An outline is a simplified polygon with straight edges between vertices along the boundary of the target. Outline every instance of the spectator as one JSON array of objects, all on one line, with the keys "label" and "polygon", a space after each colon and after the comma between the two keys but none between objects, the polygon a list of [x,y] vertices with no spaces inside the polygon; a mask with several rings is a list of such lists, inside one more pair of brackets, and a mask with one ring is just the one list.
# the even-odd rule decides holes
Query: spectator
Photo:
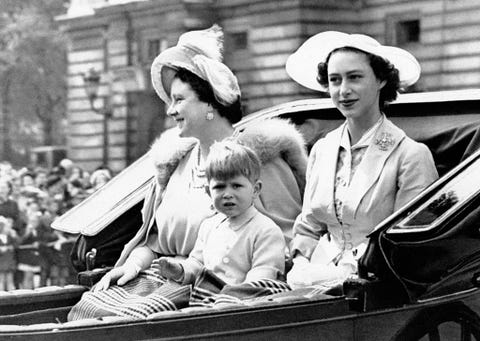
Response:
[{"label": "spectator", "polygon": [[72,167],[68,179],[69,182],[76,180],[79,180],[83,178],[83,169],[80,167],[76,165]]},{"label": "spectator", "polygon": [[22,232],[22,230],[24,225],[21,219],[20,215],[20,211],[18,205],[16,201],[12,200],[11,196],[13,188],[11,182],[3,178],[0,178],[0,215],[12,219],[13,223],[13,227],[19,236]]},{"label": "spectator", "polygon": [[[46,225],[41,212],[37,211],[32,211],[28,216],[27,224],[24,235],[20,238],[21,242],[21,246],[18,255],[18,269],[23,272],[23,279],[22,288],[27,289],[35,288],[39,285],[43,286],[46,285],[50,270],[50,263],[44,251],[48,243],[55,242],[58,238],[51,228]],[[36,280],[35,275],[40,273],[40,278]]]},{"label": "spectator", "polygon": [[93,193],[105,184],[112,178],[111,171],[107,168],[99,168],[93,172],[90,178],[90,182],[91,186],[90,193]]},{"label": "spectator", "polygon": [[35,179],[34,179],[36,187],[41,190],[45,190],[47,181],[48,171],[45,169],[40,167],[35,169]]},{"label": "spectator", "polygon": [[66,208],[69,209],[80,203],[82,201],[87,197],[87,194],[84,188],[82,181],[80,179],[76,179],[72,181],[70,181],[67,185],[67,197],[65,198],[66,204]]},{"label": "spectator", "polygon": [[0,290],[6,291],[15,289],[14,277],[14,273],[16,269],[15,248],[18,241],[18,236],[13,228],[11,219],[0,215]]},{"label": "spectator", "polygon": [[34,182],[35,174],[29,171],[28,171],[24,173],[23,173],[20,178],[21,180],[21,187],[25,188],[26,187],[34,187],[35,185],[35,180]]},{"label": "spectator", "polygon": [[[0,289],[31,288],[41,285],[63,285],[75,282],[75,272],[69,262],[69,251],[77,236],[53,230],[50,226],[54,220],[68,209],[83,201],[89,194],[87,190],[90,186],[90,174],[69,160],[64,158],[56,167],[49,169],[38,167],[31,169],[24,167],[17,170],[7,161],[0,161]],[[100,166],[92,179],[96,190],[112,178],[111,171],[106,167]],[[13,246],[7,245],[10,237],[4,237],[3,218],[8,220],[15,236]],[[12,250],[11,255],[1,252],[5,250]],[[10,255],[15,262],[6,261]]]},{"label": "spectator", "polygon": [[69,179],[75,166],[73,162],[69,159],[65,158],[66,159],[62,159],[59,164],[59,168],[63,171],[62,172],[66,179]]},{"label": "spectator", "polygon": [[49,176],[47,180],[46,190],[49,197],[54,200],[59,204],[59,214],[63,214],[66,210],[65,198],[66,190],[66,186],[63,179],[60,175],[55,174]]},{"label": "spectator", "polygon": [[5,178],[9,178],[11,177],[14,170],[10,162],[6,161],[0,161],[0,177]]}]

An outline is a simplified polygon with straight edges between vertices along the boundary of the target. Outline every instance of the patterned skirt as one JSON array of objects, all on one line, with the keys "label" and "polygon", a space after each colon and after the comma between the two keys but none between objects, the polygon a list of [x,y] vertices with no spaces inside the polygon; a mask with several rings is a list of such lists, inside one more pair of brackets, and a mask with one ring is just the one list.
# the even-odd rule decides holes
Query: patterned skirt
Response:
[{"label": "patterned skirt", "polygon": [[223,304],[237,304],[242,305],[251,300],[255,300],[279,293],[292,290],[286,283],[268,279],[249,282],[238,285],[227,285],[212,272],[204,269],[193,286],[180,284],[157,276],[151,270],[141,271],[137,277],[123,286],[112,285],[108,290],[95,292],[91,291],[84,293],[80,301],[73,307],[68,316],[69,321],[91,318],[99,318],[109,316],[119,316],[143,319],[157,312],[182,309],[188,307],[217,307]]}]

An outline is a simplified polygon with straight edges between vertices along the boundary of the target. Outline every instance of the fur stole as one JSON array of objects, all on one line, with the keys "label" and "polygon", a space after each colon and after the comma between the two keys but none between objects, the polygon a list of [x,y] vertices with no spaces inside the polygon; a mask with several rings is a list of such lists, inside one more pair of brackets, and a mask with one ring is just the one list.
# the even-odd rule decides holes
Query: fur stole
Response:
[{"label": "fur stole", "polygon": [[[291,168],[302,194],[305,186],[305,174],[307,166],[307,157],[304,140],[302,136],[297,130],[294,125],[283,119],[273,118],[257,122],[253,125],[248,126],[239,133],[234,135],[234,138],[256,151],[262,163],[265,164],[280,156]],[[165,132],[153,143],[150,153],[152,159],[157,173],[156,176],[161,192],[165,187],[171,175],[178,165],[181,159],[189,152],[190,152],[198,141],[194,138],[182,138],[178,136],[178,130],[174,128]]]}]

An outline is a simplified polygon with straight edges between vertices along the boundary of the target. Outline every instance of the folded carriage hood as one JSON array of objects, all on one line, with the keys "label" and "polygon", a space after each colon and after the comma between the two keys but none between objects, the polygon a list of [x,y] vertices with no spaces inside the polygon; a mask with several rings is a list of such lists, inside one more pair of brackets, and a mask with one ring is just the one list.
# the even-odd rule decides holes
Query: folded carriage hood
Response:
[{"label": "folded carriage hood", "polygon": [[55,220],[52,224],[52,228],[61,231],[75,234],[79,233],[88,236],[96,235],[123,213],[144,199],[147,190],[154,176],[155,172],[154,166],[149,157],[149,152],[121,172],[105,185],[95,192],[82,202]]}]

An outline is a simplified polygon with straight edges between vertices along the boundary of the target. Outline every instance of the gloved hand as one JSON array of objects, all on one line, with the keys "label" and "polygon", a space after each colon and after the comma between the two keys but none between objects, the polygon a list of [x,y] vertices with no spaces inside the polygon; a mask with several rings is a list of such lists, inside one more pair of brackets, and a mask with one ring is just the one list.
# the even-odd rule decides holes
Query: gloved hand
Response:
[{"label": "gloved hand", "polygon": [[300,259],[295,258],[293,267],[287,275],[287,282],[293,289],[316,285],[322,285],[326,287],[331,287],[344,281],[351,273],[355,271],[354,267],[349,263],[340,263],[337,265],[330,263],[326,265],[315,263],[310,263],[310,261],[304,257],[298,258]]},{"label": "gloved hand", "polygon": [[132,262],[131,263],[127,263],[121,266],[114,268],[104,275],[100,281],[94,286],[93,291],[96,292],[108,289],[111,284],[116,282],[117,285],[121,286],[125,284],[136,277],[142,268],[136,264]]},{"label": "gloved hand", "polygon": [[303,256],[299,255],[293,259],[293,265],[291,269],[287,274],[287,283],[294,289],[310,286],[312,285],[312,281],[309,272],[311,264],[307,258]]}]

